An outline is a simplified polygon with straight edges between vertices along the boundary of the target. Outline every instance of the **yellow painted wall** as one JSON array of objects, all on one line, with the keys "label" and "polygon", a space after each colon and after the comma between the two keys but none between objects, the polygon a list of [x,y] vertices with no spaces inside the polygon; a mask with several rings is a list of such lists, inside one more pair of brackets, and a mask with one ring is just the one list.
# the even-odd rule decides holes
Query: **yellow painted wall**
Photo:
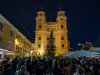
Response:
[{"label": "yellow painted wall", "polygon": [[[0,22],[2,22],[3,28],[2,32],[1,30],[0,33],[1,42],[5,47],[5,49],[9,50],[8,45],[8,43],[11,43],[12,45],[12,49],[10,49],[14,52],[16,52],[14,53],[20,56],[20,57],[27,56],[25,55],[30,54],[31,44],[31,43],[22,33],[9,22],[6,18],[1,15],[0,16]],[[13,32],[13,37],[10,36],[10,30],[14,31]],[[16,44],[15,42],[16,38],[18,40],[19,44]],[[18,49],[16,49],[16,46],[18,46]]]}]

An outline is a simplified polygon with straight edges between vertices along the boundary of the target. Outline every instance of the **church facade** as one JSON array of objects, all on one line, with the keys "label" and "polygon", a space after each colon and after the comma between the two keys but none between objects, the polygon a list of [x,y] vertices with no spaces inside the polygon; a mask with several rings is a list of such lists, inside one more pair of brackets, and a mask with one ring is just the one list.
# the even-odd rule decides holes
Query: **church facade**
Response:
[{"label": "church facade", "polygon": [[61,54],[70,51],[68,50],[69,48],[68,34],[67,25],[67,17],[65,15],[65,11],[58,11],[57,14],[56,22],[47,22],[46,20],[46,16],[45,12],[41,10],[42,11],[38,11],[37,13],[36,20],[36,24],[35,39],[35,47],[34,51],[38,54],[43,55],[45,52],[46,46],[49,39],[49,38],[51,31],[53,31],[54,43],[54,44],[56,48],[56,53],[54,54],[59,55]]}]

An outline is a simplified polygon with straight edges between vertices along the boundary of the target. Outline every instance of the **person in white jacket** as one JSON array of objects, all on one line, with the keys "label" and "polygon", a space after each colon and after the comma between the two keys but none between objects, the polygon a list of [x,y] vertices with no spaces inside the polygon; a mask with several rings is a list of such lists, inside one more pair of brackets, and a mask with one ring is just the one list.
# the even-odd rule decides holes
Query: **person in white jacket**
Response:
[{"label": "person in white jacket", "polygon": [[23,64],[20,68],[20,70],[16,71],[15,75],[30,75],[28,71],[26,70],[26,66],[24,65]]}]

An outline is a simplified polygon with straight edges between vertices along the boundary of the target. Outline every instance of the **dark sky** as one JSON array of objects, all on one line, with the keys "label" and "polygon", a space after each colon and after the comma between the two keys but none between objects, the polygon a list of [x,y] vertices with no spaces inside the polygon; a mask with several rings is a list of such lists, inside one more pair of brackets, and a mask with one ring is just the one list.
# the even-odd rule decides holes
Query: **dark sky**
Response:
[{"label": "dark sky", "polygon": [[78,43],[82,43],[86,41],[89,41],[95,43],[100,36],[100,0],[0,0],[0,13],[4,16],[14,25],[31,41],[34,39],[35,23],[36,12],[40,10],[41,6],[45,10],[47,19],[47,21],[55,21],[56,19],[57,12],[59,9],[60,6],[66,13],[67,18],[68,16],[68,27],[69,33],[68,31],[69,38],[71,45],[71,47],[76,47]]}]

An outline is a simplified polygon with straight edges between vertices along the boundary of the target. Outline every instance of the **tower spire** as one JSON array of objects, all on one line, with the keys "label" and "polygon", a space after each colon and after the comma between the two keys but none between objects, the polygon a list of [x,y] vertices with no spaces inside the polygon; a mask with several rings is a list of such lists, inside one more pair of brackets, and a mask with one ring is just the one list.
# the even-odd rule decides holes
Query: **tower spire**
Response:
[{"label": "tower spire", "polygon": [[60,10],[62,10],[61,1],[62,0],[58,0],[58,10],[62,11]]},{"label": "tower spire", "polygon": [[61,6],[59,6],[59,10],[62,10]]},{"label": "tower spire", "polygon": [[40,11],[43,11],[45,2],[45,0],[41,0]]},{"label": "tower spire", "polygon": [[43,7],[41,6],[40,10],[43,11]]}]

